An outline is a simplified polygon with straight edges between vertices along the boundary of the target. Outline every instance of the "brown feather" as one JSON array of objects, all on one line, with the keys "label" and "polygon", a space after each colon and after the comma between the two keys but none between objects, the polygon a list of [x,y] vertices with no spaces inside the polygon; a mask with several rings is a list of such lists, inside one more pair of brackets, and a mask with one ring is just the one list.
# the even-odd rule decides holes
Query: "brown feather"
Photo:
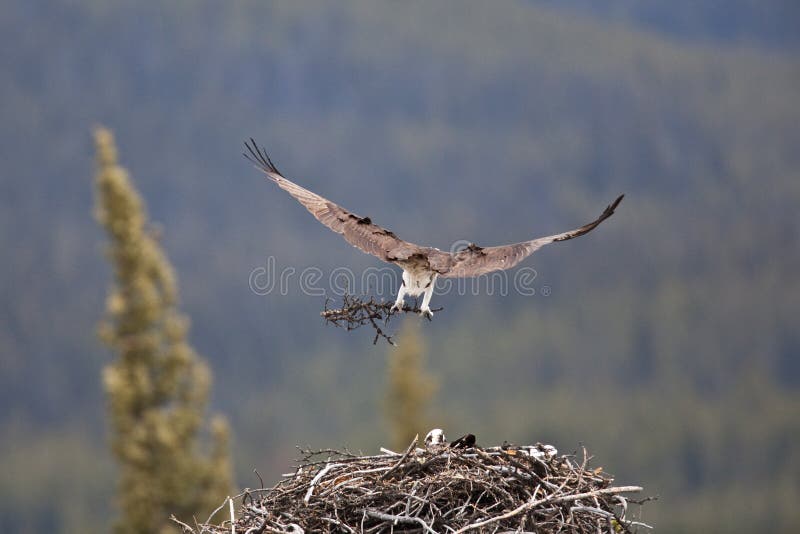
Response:
[{"label": "brown feather", "polygon": [[605,209],[598,219],[571,231],[509,245],[483,248],[473,244],[462,250],[453,254],[429,247],[423,247],[400,239],[392,232],[373,223],[369,217],[361,217],[285,178],[277,169],[267,154],[261,150],[252,139],[244,144],[250,154],[243,154],[280,187],[302,204],[318,220],[333,231],[342,235],[346,241],[357,248],[382,260],[402,266],[414,266],[432,270],[443,277],[474,277],[494,271],[509,269],[546,244],[572,239],[588,233],[613,214],[624,195],[620,195],[614,202]]},{"label": "brown feather", "polygon": [[280,187],[302,204],[316,219],[335,232],[341,234],[347,242],[364,252],[373,255],[386,262],[405,259],[423,250],[423,248],[398,238],[394,233],[373,223],[369,217],[361,217],[283,177],[266,153],[260,150],[251,137],[251,144],[245,143],[249,153],[244,155]]},{"label": "brown feather", "polygon": [[431,259],[431,265],[437,264],[436,269],[442,277],[474,277],[494,271],[512,268],[528,256],[543,246],[550,243],[569,240],[586,234],[612,215],[625,195],[620,195],[612,204],[607,207],[597,219],[576,229],[566,232],[519,243],[501,246],[481,248],[473,245],[449,256],[451,261],[446,267],[440,264],[446,263],[447,258],[443,257],[436,260]]}]

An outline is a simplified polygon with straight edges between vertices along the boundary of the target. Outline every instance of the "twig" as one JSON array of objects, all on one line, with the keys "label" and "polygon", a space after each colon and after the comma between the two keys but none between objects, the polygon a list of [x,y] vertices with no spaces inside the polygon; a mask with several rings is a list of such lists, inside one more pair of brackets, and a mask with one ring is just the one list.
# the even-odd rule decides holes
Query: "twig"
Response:
[{"label": "twig", "polygon": [[340,464],[328,464],[325,468],[321,469],[311,481],[310,485],[304,498],[304,503],[308,504],[312,496],[315,485],[319,482],[320,479],[332,469],[338,467],[340,467],[344,464]]},{"label": "twig", "polygon": [[223,509],[226,503],[226,501],[222,501],[224,502],[210,514],[206,522],[206,523],[210,523],[212,518],[221,510]]},{"label": "twig", "polygon": [[234,506],[233,501],[230,496],[228,497],[231,523],[231,534],[236,534],[235,531],[235,521]]},{"label": "twig", "polygon": [[418,517],[410,517],[387,514],[370,510],[364,510],[367,516],[386,521],[391,521],[394,523],[416,523],[423,527],[424,530],[433,534],[439,534],[431,528],[425,521]]},{"label": "twig", "polygon": [[643,488],[638,486],[622,486],[620,487],[613,487],[600,489],[579,494],[562,496],[551,499],[548,501],[554,503],[565,502],[602,495],[644,491]]},{"label": "twig", "polygon": [[387,471],[381,476],[381,480],[387,479],[388,475],[395,471],[405,460],[416,447],[419,438],[419,434],[417,434],[412,441],[408,447],[405,452],[397,462]]},{"label": "twig", "polygon": [[[368,299],[353,295],[345,294],[342,298],[342,308],[334,309],[329,308],[330,299],[326,299],[323,310],[320,314],[326,323],[351,331],[369,325],[376,332],[372,343],[376,345],[378,340],[382,338],[392,345],[396,345],[393,334],[387,333],[384,329],[392,317],[401,313],[420,313],[421,309],[416,302],[414,306],[405,305],[399,310],[392,310],[393,304],[388,302],[376,301],[373,296]],[[433,312],[440,311],[444,308],[434,308]]]},{"label": "twig", "polygon": [[531,500],[525,503],[505,514],[498,516],[466,526],[456,531],[455,534],[458,534],[479,528],[498,521],[512,517],[546,503],[554,503],[571,501],[603,494],[610,494],[628,492],[635,492],[642,491],[643,488],[636,486],[626,486],[615,488],[607,488],[579,494],[556,497],[552,495],[536,500]]},{"label": "twig", "polygon": [[177,518],[174,514],[170,516],[170,519],[174,522],[178,524],[183,528],[184,532],[194,532],[194,529],[187,524],[177,519]]},{"label": "twig", "polygon": [[245,531],[245,534],[262,534],[267,527],[267,520],[265,517],[259,525],[252,527]]},{"label": "twig", "polygon": [[257,469],[254,469],[253,471],[254,473],[258,478],[260,482],[260,489],[261,489],[265,488],[263,479]]}]

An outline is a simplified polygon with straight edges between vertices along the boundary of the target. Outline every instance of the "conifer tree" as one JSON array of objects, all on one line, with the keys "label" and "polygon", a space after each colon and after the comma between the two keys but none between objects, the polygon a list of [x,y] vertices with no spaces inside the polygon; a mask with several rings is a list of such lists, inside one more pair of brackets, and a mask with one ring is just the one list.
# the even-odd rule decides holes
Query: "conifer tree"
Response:
[{"label": "conifer tree", "polygon": [[386,415],[389,420],[393,446],[399,449],[407,447],[416,434],[424,436],[427,431],[427,404],[436,389],[436,380],[425,370],[425,346],[421,338],[418,320],[406,320],[398,339],[398,346],[389,348],[388,377],[388,384],[385,402]]},{"label": "conifer tree", "polygon": [[119,533],[156,533],[177,532],[169,515],[191,520],[192,516],[203,517],[223,501],[231,486],[231,466],[228,454],[228,429],[224,419],[218,416],[212,421],[210,451],[203,451],[200,441],[211,376],[209,369],[187,342],[188,320],[177,311],[178,290],[175,275],[159,244],[149,230],[144,203],[129,179],[126,171],[118,165],[113,135],[108,129],[97,128],[94,133],[97,154],[96,191],[96,216],[109,238],[108,256],[114,268],[115,281],[108,297],[106,315],[100,326],[100,337],[118,354],[118,358],[103,370],[103,381],[109,403],[112,449],[120,468],[118,499],[121,515],[114,528]]}]

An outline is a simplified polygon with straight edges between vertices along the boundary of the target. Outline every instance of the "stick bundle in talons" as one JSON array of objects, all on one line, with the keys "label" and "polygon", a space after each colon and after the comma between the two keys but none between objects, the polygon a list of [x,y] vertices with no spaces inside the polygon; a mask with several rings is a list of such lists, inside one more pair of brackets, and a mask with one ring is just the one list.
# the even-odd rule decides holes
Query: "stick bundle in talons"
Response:
[{"label": "stick bundle in talons", "polygon": [[[400,310],[392,310],[392,303],[381,301],[376,301],[374,297],[368,298],[345,294],[342,298],[341,308],[333,309],[329,307],[330,300],[326,300],[324,309],[320,314],[327,323],[351,331],[364,326],[371,326],[375,333],[373,344],[377,343],[380,338],[395,346],[394,335],[387,331],[387,326],[391,318],[402,313],[420,313],[421,309],[416,302],[411,306],[404,304]],[[437,312],[444,308],[437,308],[430,311]],[[424,316],[430,320],[430,316]]]}]

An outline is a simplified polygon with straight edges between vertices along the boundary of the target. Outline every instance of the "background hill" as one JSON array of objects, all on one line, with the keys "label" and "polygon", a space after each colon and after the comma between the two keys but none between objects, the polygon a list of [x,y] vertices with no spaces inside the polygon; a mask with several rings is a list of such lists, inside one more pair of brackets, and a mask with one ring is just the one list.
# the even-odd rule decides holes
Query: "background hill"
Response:
[{"label": "background hill", "polygon": [[[239,156],[244,138],[255,136],[289,177],[416,242],[447,248],[460,239],[491,245],[567,229],[592,219],[621,191],[628,195],[615,216],[589,237],[544,249],[525,264],[536,272],[533,297],[510,288],[507,295],[451,291],[433,298],[446,309],[421,330],[440,386],[433,413],[450,434],[476,433],[481,444],[544,441],[566,452],[583,442],[624,482],[641,483],[660,497],[643,518],[667,532],[789,531],[800,525],[800,456],[792,438],[800,434],[800,339],[796,320],[800,298],[800,125],[797,8],[791,1],[671,2],[669,10],[620,0],[599,8],[588,2],[435,3],[195,2],[152,3],[83,1],[11,2],[0,12],[0,99],[2,103],[0,199],[0,470],[0,522],[11,532],[97,531],[108,526],[113,470],[106,448],[99,370],[109,357],[94,336],[110,274],[102,257],[102,235],[92,219],[90,126],[99,122],[115,129],[122,159],[147,201],[152,219],[163,223],[163,242],[179,274],[185,310],[193,318],[192,341],[216,373],[214,408],[231,418],[240,484],[254,485],[253,468],[272,481],[293,459],[295,444],[347,446],[368,451],[389,441],[380,406],[387,349],[371,346],[371,336],[325,328],[317,316],[325,297],[303,294],[298,275],[311,266],[324,273],[318,286],[330,289],[330,274],[341,265],[360,273],[379,264],[326,231],[281,191],[267,183]],[[259,296],[248,285],[252,270],[269,265],[272,256],[278,269],[295,268],[287,290]]]}]

